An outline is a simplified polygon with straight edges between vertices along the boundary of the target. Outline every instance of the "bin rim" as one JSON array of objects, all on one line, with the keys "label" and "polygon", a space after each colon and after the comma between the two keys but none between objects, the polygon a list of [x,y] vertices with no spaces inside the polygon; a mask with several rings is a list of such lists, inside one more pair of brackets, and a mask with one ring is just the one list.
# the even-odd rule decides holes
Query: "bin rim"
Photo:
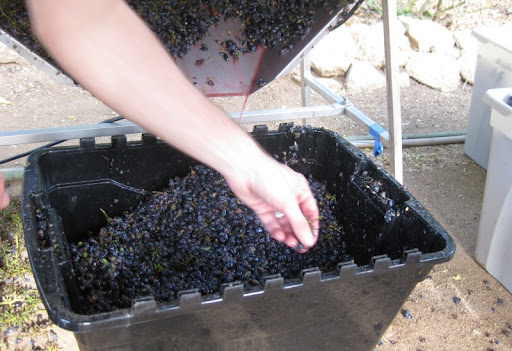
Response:
[{"label": "bin rim", "polygon": [[[163,302],[156,303],[151,297],[131,307],[108,312],[87,315],[73,312],[61,297],[63,293],[62,279],[57,268],[60,263],[57,250],[53,247],[41,250],[37,247],[37,243],[29,238],[27,229],[34,225],[34,208],[29,197],[36,193],[42,193],[41,185],[37,183],[39,168],[38,161],[41,155],[54,152],[78,151],[85,148],[78,146],[60,146],[39,150],[31,155],[25,171],[22,209],[23,213],[23,224],[29,257],[33,271],[49,270],[55,273],[47,275],[35,274],[38,288],[43,302],[52,321],[60,327],[78,333],[86,333],[105,328],[127,326],[145,322],[149,319],[163,318],[176,314],[182,314],[204,305],[213,306],[217,304],[232,303],[233,298],[257,298],[275,287],[271,284],[254,290],[240,289],[228,296],[224,295],[214,298],[187,291],[179,301]],[[408,250],[402,258],[392,260],[388,257],[375,256],[370,264],[360,265],[350,262],[341,265],[338,274],[322,276],[324,272],[320,272],[319,284],[331,284],[340,283],[347,279],[356,279],[363,276],[384,274],[388,272],[408,268],[412,265],[423,266],[430,269],[432,265],[446,262],[452,259],[456,249],[454,241],[436,219],[416,200],[414,196],[384,170],[378,167],[393,183],[404,191],[410,199],[405,202],[416,211],[420,219],[432,227],[444,242],[444,248],[440,251],[425,253],[415,250]],[[311,132],[327,133],[350,152],[366,159],[363,153],[348,141],[342,138],[338,133],[321,128],[309,128]],[[307,288],[307,282],[303,276],[301,281],[276,285],[282,289],[300,289]],[[280,125],[279,130],[264,133],[260,130],[257,135],[269,135],[292,131],[292,124]],[[144,142],[132,141],[122,147],[143,145]],[[117,147],[109,144],[98,144],[100,148]],[[157,144],[166,144],[159,139]],[[282,280],[281,276],[272,279]],[[154,314],[146,313],[150,309]],[[85,150],[90,150],[91,144]]]}]

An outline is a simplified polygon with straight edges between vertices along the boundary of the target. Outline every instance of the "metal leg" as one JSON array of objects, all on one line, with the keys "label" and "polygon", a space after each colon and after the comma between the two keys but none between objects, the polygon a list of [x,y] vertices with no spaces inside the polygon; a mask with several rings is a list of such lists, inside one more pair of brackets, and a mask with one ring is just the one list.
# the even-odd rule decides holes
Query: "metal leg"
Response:
[{"label": "metal leg", "polygon": [[[301,96],[302,106],[305,107],[311,106],[311,87],[307,83],[305,79],[311,77],[311,69],[310,65],[311,63],[309,54],[307,54],[300,63],[300,72]],[[303,119],[303,125],[307,125],[310,124],[310,119],[305,118],[307,119]]]},{"label": "metal leg", "polygon": [[397,53],[396,42],[392,39],[396,38],[397,9],[396,0],[383,0],[384,41],[385,49],[387,93],[388,120],[390,135],[390,141],[389,145],[391,153],[391,168],[393,176],[398,182],[403,183],[402,139],[400,93],[399,72],[396,53]]}]

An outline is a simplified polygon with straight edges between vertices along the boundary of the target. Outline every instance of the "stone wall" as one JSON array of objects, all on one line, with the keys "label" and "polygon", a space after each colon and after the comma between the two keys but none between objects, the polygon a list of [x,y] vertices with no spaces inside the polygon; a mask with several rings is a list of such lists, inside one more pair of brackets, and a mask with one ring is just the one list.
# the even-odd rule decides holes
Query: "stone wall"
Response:
[{"label": "stone wall", "polygon": [[[472,34],[472,29],[451,32],[443,26],[430,20],[421,20],[410,17],[399,17],[396,26],[396,36],[394,40],[397,46],[397,54],[401,72],[400,81],[402,86],[409,86],[411,78],[423,84],[442,91],[451,91],[457,89],[461,83],[473,84],[477,55],[477,40]],[[311,52],[312,67],[315,72],[322,77],[331,77],[344,78],[346,88],[376,87],[385,86],[385,77],[383,71],[385,64],[383,23],[379,22],[372,24],[353,22],[340,27],[327,35],[322,40]]]}]

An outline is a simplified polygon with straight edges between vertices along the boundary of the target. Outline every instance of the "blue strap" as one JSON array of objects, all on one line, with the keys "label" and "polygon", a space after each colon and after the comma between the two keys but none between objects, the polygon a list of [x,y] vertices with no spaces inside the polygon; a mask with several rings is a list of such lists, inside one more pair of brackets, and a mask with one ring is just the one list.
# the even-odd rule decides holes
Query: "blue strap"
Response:
[{"label": "blue strap", "polygon": [[374,152],[374,156],[377,157],[381,155],[383,151],[383,146],[382,143],[381,144],[379,135],[387,131],[381,126],[377,123],[375,123],[369,126],[369,134],[375,139]]}]

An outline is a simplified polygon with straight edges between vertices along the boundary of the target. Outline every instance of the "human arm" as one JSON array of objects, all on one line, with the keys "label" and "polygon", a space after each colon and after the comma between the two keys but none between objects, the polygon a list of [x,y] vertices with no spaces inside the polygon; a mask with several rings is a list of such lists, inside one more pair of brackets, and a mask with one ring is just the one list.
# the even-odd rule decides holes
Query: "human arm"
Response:
[{"label": "human arm", "polygon": [[[318,233],[318,208],[305,177],[274,160],[262,150],[248,134],[243,131],[220,110],[201,94],[184,76],[156,37],[138,16],[123,1],[115,0],[27,0],[33,28],[37,36],[62,67],[90,92],[122,115],[203,163],[213,167],[223,175],[236,195],[254,210],[273,237],[294,248],[300,243],[308,249],[316,242],[317,235],[312,235],[311,227]],[[277,210],[284,213],[286,217],[277,219],[274,215]]]}]

